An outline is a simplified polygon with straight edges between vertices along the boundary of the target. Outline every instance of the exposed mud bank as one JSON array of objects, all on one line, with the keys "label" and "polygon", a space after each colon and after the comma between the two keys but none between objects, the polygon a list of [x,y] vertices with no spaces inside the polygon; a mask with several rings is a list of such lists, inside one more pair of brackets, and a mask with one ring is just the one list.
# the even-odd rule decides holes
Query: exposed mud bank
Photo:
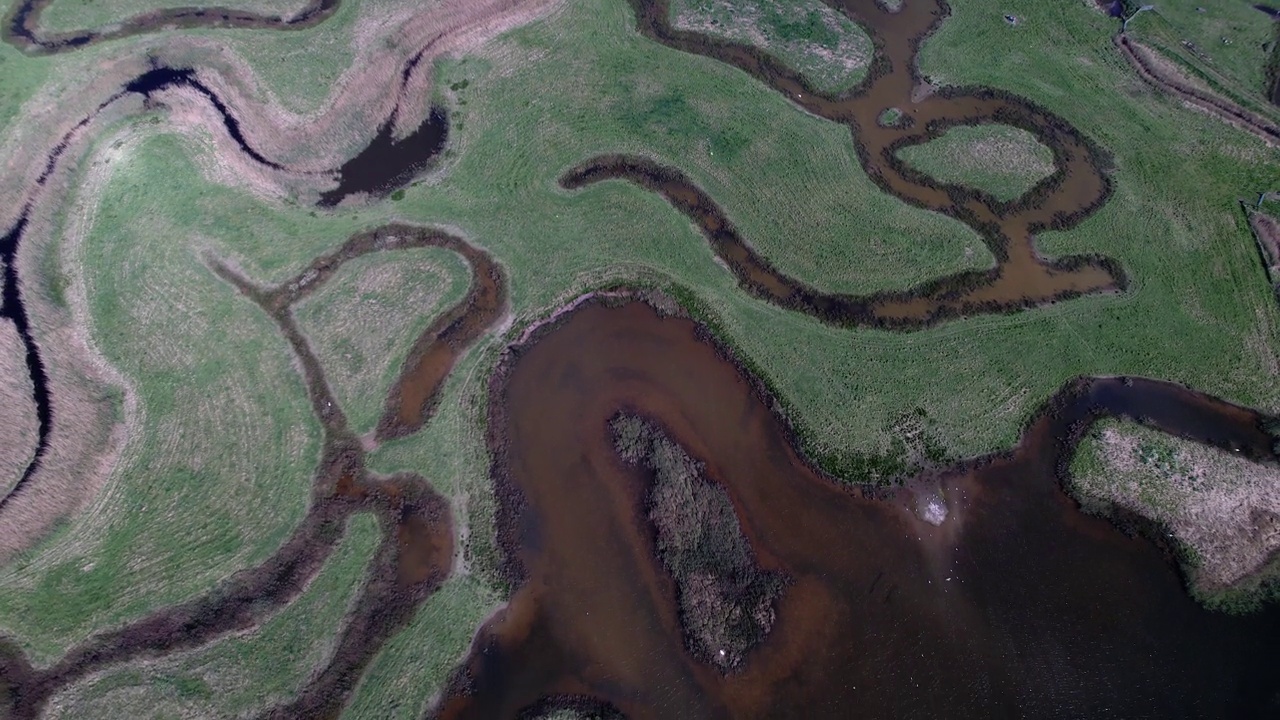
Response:
[{"label": "exposed mud bank", "polygon": [[[271,317],[299,360],[313,411],[324,430],[322,458],[313,479],[312,503],[302,523],[275,554],[258,566],[235,574],[210,594],[155,613],[120,628],[95,635],[48,668],[32,668],[13,643],[0,639],[0,667],[4,668],[8,718],[36,718],[52,694],[65,685],[109,665],[141,657],[152,657],[207,643],[228,633],[249,629],[300,594],[338,543],[353,512],[373,512],[384,535],[360,594],[344,621],[331,661],[317,672],[294,701],[267,711],[265,717],[314,717],[334,715],[345,703],[365,667],[386,639],[411,619],[417,607],[439,587],[452,569],[454,534],[448,500],[434,492],[424,478],[411,473],[379,478],[365,470],[362,444],[348,428],[344,413],[329,388],[320,365],[292,317],[291,306],[326,281],[346,261],[369,252],[408,247],[442,247],[460,252],[478,270],[485,261],[483,281],[496,287],[496,297],[505,298],[505,284],[488,256],[456,237],[437,230],[392,224],[352,237],[339,251],[318,259],[296,276],[276,287],[260,288],[215,258],[207,258],[216,273],[260,306]],[[428,330],[417,342],[429,354],[435,344],[448,343],[452,360],[480,335],[452,336]],[[404,377],[440,384],[448,372],[419,379],[414,364],[405,364]],[[431,413],[431,406],[415,405],[417,424],[403,431],[417,430]],[[438,387],[423,388],[429,398]]]},{"label": "exposed mud bank", "polygon": [[[617,294],[589,299],[508,351],[490,384],[490,438],[503,565],[516,587],[509,606],[486,623],[433,716],[443,718],[512,718],[553,698],[589,696],[631,717],[760,717],[803,713],[809,717],[938,715],[947,717],[1136,715],[1238,717],[1265,713],[1280,697],[1268,658],[1280,636],[1280,609],[1239,618],[1207,611],[1190,598],[1168,550],[1082,512],[1063,489],[1065,467],[1083,433],[1100,417],[1125,417],[1257,459],[1274,457],[1257,414],[1171,384],[1132,378],[1081,379],[1070,383],[1035,417],[1015,449],[936,471],[917,484],[944,499],[950,512],[937,526],[918,517],[911,485],[876,498],[826,477],[806,460],[760,380],[747,375],[696,322]],[[676,443],[719,478],[761,568],[792,577],[778,603],[774,628],[731,676],[688,651],[682,632],[677,588],[656,553],[646,514],[647,475],[618,457],[610,422],[620,412],[641,414],[663,424]]]}]

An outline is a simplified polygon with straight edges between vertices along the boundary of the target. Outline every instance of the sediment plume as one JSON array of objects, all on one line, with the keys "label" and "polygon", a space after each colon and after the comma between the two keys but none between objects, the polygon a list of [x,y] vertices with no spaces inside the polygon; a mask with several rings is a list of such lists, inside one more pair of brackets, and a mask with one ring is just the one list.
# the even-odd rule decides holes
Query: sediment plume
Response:
[{"label": "sediment plume", "polygon": [[[1267,660],[1280,633],[1280,611],[1235,618],[1208,611],[1189,596],[1158,535],[1136,542],[1110,521],[1084,513],[1065,491],[1065,469],[1083,435],[1101,418],[1126,418],[1240,454],[1249,461],[1273,461],[1272,438],[1259,428],[1259,414],[1170,384],[1135,378],[1082,378],[1069,382],[1032,418],[1015,449],[933,470],[901,488],[865,494],[814,467],[799,451],[796,436],[760,378],[753,376],[703,327],[647,292],[614,290],[571,302],[571,309],[509,347],[492,378],[489,399],[489,436],[503,566],[514,589],[510,603],[485,623],[430,718],[520,718],[558,697],[592,697],[630,718],[775,716],[803,711],[806,717],[847,717],[851,706],[867,717],[1089,714],[1101,707],[1126,715],[1150,712],[1155,697],[1163,715],[1188,707],[1229,707],[1246,716],[1271,706],[1275,685]],[[764,572],[787,576],[769,631],[732,672],[724,673],[688,642],[679,579],[663,556],[663,529],[654,530],[653,475],[628,460],[653,455],[637,432],[618,432],[618,415],[645,417],[723,488],[754,561]],[[944,518],[918,518],[915,485],[947,499]],[[697,466],[672,455],[669,465],[688,471]],[[1097,683],[1098,667],[1104,667],[1118,682]],[[663,513],[670,519],[686,517],[682,508]]]}]

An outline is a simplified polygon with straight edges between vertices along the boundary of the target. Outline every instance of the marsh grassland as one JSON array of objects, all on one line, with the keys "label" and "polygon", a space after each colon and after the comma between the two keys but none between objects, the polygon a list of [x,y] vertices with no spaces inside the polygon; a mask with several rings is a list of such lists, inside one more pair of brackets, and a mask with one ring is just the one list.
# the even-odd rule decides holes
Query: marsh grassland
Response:
[{"label": "marsh grassland", "polygon": [[981,189],[1004,201],[1015,200],[1051,174],[1055,169],[1052,152],[1036,140],[1030,133],[1005,125],[983,126],[963,126],[952,129],[937,140],[903,149],[898,154],[902,160],[916,169],[945,183],[961,184]]},{"label": "marsh grassland", "polygon": [[1274,120],[1280,117],[1280,109],[1269,99],[1273,93],[1275,73],[1279,70],[1275,45],[1280,36],[1275,20],[1256,7],[1267,3],[1201,3],[1194,0],[1173,0],[1158,4],[1156,11],[1147,12],[1130,23],[1128,31],[1133,39],[1154,50],[1194,81],[1252,110],[1266,114]]},{"label": "marsh grassland", "polygon": [[344,264],[336,277],[302,302],[295,312],[299,325],[312,341],[312,346],[328,374],[329,383],[357,432],[371,432],[382,414],[386,390],[399,374],[414,340],[444,309],[456,303],[465,294],[469,275],[460,259],[444,250],[413,249],[390,253],[374,253]]},{"label": "marsh grassland", "polygon": [[860,28],[846,17],[817,0],[785,1],[777,0],[751,0],[747,2],[731,2],[727,0],[680,0],[672,4],[671,11],[676,27],[759,47],[783,59],[802,72],[819,88],[839,91],[852,87],[864,78],[873,53],[870,40]]},{"label": "marsh grassland", "polygon": [[[484,434],[486,382],[504,344],[577,293],[626,280],[669,290],[767,380],[813,454],[848,482],[892,481],[907,467],[1003,449],[1058,387],[1079,374],[1161,377],[1268,412],[1280,411],[1280,310],[1237,201],[1275,183],[1275,151],[1255,138],[1187,108],[1140,81],[1111,44],[1114,23],[1082,3],[1042,3],[1011,27],[996,0],[964,2],[921,49],[920,70],[935,86],[985,84],[1015,92],[1064,117],[1110,153],[1113,197],[1098,213],[1070,232],[1045,232],[1035,239],[1041,255],[1098,252],[1118,260],[1132,282],[1123,293],[1082,297],[1027,311],[963,318],[912,333],[835,328],[746,295],[687,219],[650,192],[615,181],[568,193],[556,184],[563,171],[596,154],[627,152],[678,167],[718,202],[754,248],[782,271],[828,292],[904,291],[936,277],[995,264],[979,235],[957,221],[907,205],[881,192],[862,169],[846,129],[802,112],[777,93],[724,64],[672,51],[641,37],[623,0],[584,0],[434,66],[435,98],[450,110],[451,139],[435,171],[385,202],[320,211],[211,172],[215,126],[175,135],[157,107],[104,128],[71,183],[101,172],[109,176],[94,193],[72,194],[57,227],[84,229],[81,264],[65,282],[84,288],[88,331],[108,362],[128,378],[138,404],[121,457],[93,505],[0,569],[0,628],[41,664],[92,633],[209,590],[222,578],[269,555],[304,515],[321,440],[296,363],[266,314],[209,271],[208,256],[224,258],[256,283],[279,283],[356,232],[392,220],[449,226],[496,257],[510,278],[510,323],[463,356],[444,386],[436,418],[418,435],[385,442],[368,456],[373,470],[419,472],[452,502],[462,548],[453,575],[371,662],[345,716],[418,718],[507,588],[496,575],[492,490]],[[304,596],[255,631],[161,660],[132,661],[66,689],[50,709],[64,717],[121,716],[145,707],[190,714],[238,715],[291,694],[318,663],[363,574],[376,534],[359,519]],[[437,313],[464,295],[468,273],[450,253],[417,249],[355,260],[295,311],[356,431],[372,428],[410,342]],[[1114,425],[1091,440],[1075,473],[1080,496],[1107,499],[1169,523],[1208,563],[1228,550],[1198,544],[1193,519],[1234,492],[1260,493],[1272,468],[1245,467],[1201,448],[1146,437],[1139,429]],[[847,88],[864,76],[872,48],[864,33],[818,3],[753,2],[736,14],[718,0],[682,0],[674,10],[680,24],[774,51],[825,87]],[[386,4],[347,2],[325,24],[293,33],[189,31],[202,42],[224,42],[257,72],[257,92],[295,110],[317,110],[361,43],[386,31],[368,19]],[[902,155],[922,172],[1012,198],[1053,169],[1042,146],[1005,125],[961,128]],[[68,73],[84,56],[31,57],[0,44],[0,133],[20,123],[46,76]],[[1247,89],[1257,80],[1251,25],[1238,41],[1206,53],[1223,75]],[[88,49],[94,59],[151,48],[149,38]],[[77,0],[53,0],[47,16],[70,19]],[[32,288],[60,297],[53,275]],[[13,360],[0,346],[0,370]]]},{"label": "marsh grassland", "polygon": [[313,671],[329,658],[336,633],[356,593],[379,538],[373,517],[360,515],[351,518],[345,537],[304,594],[250,632],[222,639],[202,648],[118,667],[70,686],[53,699],[48,718],[129,717],[243,717],[268,704],[285,701],[296,695]]},{"label": "marsh grassland", "polygon": [[16,330],[10,321],[0,321],[0,428],[4,428],[0,437],[0,490],[6,493],[18,481],[34,454],[37,440],[37,419],[32,386],[25,362],[25,353]]}]

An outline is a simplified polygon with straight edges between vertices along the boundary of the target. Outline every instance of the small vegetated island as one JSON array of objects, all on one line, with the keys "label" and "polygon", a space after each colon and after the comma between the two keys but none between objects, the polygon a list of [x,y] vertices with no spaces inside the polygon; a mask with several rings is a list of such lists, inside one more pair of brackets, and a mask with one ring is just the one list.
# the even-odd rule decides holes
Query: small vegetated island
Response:
[{"label": "small vegetated island", "polygon": [[1258,4],[900,0],[274,0],[270,2],[12,0],[0,31],[0,718],[1274,717],[1280,707],[1280,265],[1280,9]]}]

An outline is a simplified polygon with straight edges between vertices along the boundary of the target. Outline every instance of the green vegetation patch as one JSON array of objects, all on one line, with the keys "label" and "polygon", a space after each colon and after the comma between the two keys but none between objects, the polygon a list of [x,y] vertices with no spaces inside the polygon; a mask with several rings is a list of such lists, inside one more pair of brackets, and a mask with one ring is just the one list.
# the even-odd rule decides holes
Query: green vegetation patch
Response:
[{"label": "green vegetation patch", "polygon": [[1276,43],[1280,37],[1277,22],[1247,2],[1204,2],[1200,0],[1168,0],[1157,3],[1153,11],[1143,12],[1130,22],[1127,32],[1131,38],[1155,50],[1178,65],[1182,71],[1256,111],[1266,111],[1276,116],[1276,108],[1266,101],[1269,64],[1277,62]]},{"label": "green vegetation patch", "polygon": [[[0,137],[11,135],[9,126],[23,106],[44,84],[49,77],[54,59],[45,57],[29,57],[9,44],[0,42]],[[8,232],[9,228],[0,228],[0,233]]]},{"label": "green vegetation patch", "polygon": [[97,29],[110,24],[119,23],[140,15],[158,10],[207,6],[252,12],[259,15],[289,18],[307,5],[309,0],[219,0],[208,2],[197,0],[54,0],[40,15],[39,27],[43,32],[54,33],[88,29]]},{"label": "green vegetation patch", "polygon": [[[716,198],[753,246],[782,270],[826,290],[857,292],[906,288],[931,278],[992,263],[976,235],[959,223],[885,196],[860,168],[846,128],[807,115],[734,68],[658,46],[636,35],[631,10],[622,0],[586,0],[439,68],[441,88],[467,80],[467,105],[456,110],[455,154],[443,163],[443,180],[408,188],[400,201],[320,214],[209,184],[194,167],[188,141],[166,137],[120,150],[127,169],[109,187],[87,244],[85,262],[95,334],[108,358],[136,382],[143,409],[127,455],[100,507],[75,519],[43,547],[0,574],[0,625],[36,650],[37,663],[89,631],[211,587],[217,579],[266,555],[296,523],[305,501],[317,434],[286,346],[259,310],[207,273],[195,249],[207,247],[235,260],[258,282],[279,282],[353,233],[395,216],[408,222],[447,224],[495,254],[511,278],[514,328],[544,315],[578,290],[621,279],[653,278],[691,289],[750,365],[768,378],[817,453],[837,457],[963,456],[1009,446],[1033,410],[1069,379],[1080,374],[1136,374],[1166,378],[1252,406],[1280,409],[1280,374],[1274,360],[1280,314],[1236,201],[1274,183],[1273,154],[1257,140],[1147,90],[1110,43],[1115,24],[1080,3],[1044,3],[1011,28],[996,0],[971,0],[926,43],[920,68],[937,83],[994,85],[1024,95],[1060,114],[1113,154],[1115,192],[1109,204],[1075,230],[1041,234],[1038,246],[1048,256],[1094,251],[1117,258],[1133,281],[1125,295],[1087,297],[1015,314],[978,316],[911,333],[837,329],[744,294],[688,221],[653,194],[621,181],[565,193],[555,182],[562,171],[599,152],[638,152],[679,167]],[[453,498],[474,572],[446,585],[376,659],[358,692],[348,716],[417,716],[496,599],[483,572],[491,546],[491,494],[482,431],[485,391],[495,355],[489,345],[464,357],[446,385],[438,416],[417,436],[385,444],[369,461],[379,470],[416,469]],[[273,42],[307,42],[302,34],[262,41],[255,63],[305,83],[305,66],[272,54]],[[850,465],[850,481],[876,476]],[[921,422],[899,422],[919,407]]]},{"label": "green vegetation patch", "polygon": [[670,11],[676,27],[758,47],[774,55],[806,76],[816,88],[832,91],[847,89],[863,80],[873,52],[871,40],[855,23],[817,0],[803,0],[784,2],[777,0],[748,0],[744,3],[725,0],[673,0]]},{"label": "green vegetation patch", "polygon": [[[244,58],[257,76],[263,92],[255,99],[259,102],[278,102],[291,112],[301,113],[322,112],[326,101],[338,87],[338,81],[355,60],[357,47],[356,26],[362,19],[378,25],[377,15],[384,15],[389,11],[388,2],[376,0],[343,1],[334,14],[318,25],[285,31],[219,28],[183,31],[188,35],[227,45]],[[378,38],[378,42],[389,43],[393,40]],[[397,72],[389,66],[384,72]],[[386,79],[378,74],[377,83]],[[414,50],[405,50],[406,56]],[[283,3],[289,0],[272,0]]]},{"label": "green vegetation patch", "polygon": [[[213,588],[222,578],[272,553],[303,516],[319,451],[319,432],[290,349],[263,311],[213,275],[201,259],[204,252],[237,259],[251,252],[261,264],[244,263],[252,277],[271,276],[263,267],[291,273],[324,245],[304,227],[309,218],[258,204],[245,213],[245,194],[203,184],[179,137],[161,136],[143,143],[107,139],[100,158],[114,168],[80,255],[93,339],[104,354],[130,381],[137,394],[138,412],[130,418],[123,455],[94,503],[43,542],[0,571],[0,626],[33,653],[35,662],[46,662],[95,629],[114,625]],[[344,238],[319,234],[331,244]]]},{"label": "green vegetation patch", "polygon": [[328,661],[350,605],[357,596],[381,535],[374,517],[359,514],[349,521],[346,534],[307,589],[295,600],[250,632],[225,637],[201,648],[158,659],[138,661],[113,668],[67,688],[50,703],[50,717],[73,718],[206,717],[244,717],[267,706],[291,699],[312,675]]},{"label": "green vegetation patch", "polygon": [[[1134,374],[1168,379],[1248,405],[1273,410],[1280,406],[1276,352],[1280,315],[1237,201],[1274,184],[1274,155],[1260,140],[1149,90],[1111,44],[1114,22],[1080,3],[1038,5],[1015,29],[1001,20],[1002,5],[995,0],[976,0],[956,11],[923,46],[919,62],[922,73],[939,84],[996,86],[1026,97],[1065,118],[1112,155],[1115,191],[1107,204],[1073,231],[1043,233],[1036,239],[1041,252],[1050,256],[1094,252],[1117,258],[1132,282],[1124,295],[1086,297],[1012,316],[976,318],[901,339],[917,348],[949,345],[957,352],[949,359],[927,352],[938,363],[934,398],[945,395],[948,408],[929,414],[950,426],[949,418],[983,411],[968,398],[987,395],[985,417],[1003,425],[1008,411],[1023,418],[1067,379],[1080,374]],[[924,357],[910,354],[892,366],[898,376],[884,383],[900,400],[916,393],[904,379]],[[989,434],[955,426],[940,432],[950,451],[976,449],[966,440]],[[993,397],[965,383],[974,379],[998,392]]]},{"label": "green vegetation patch", "polygon": [[462,661],[479,626],[500,600],[480,578],[470,575],[453,577],[425,602],[411,623],[388,642],[371,664],[342,715],[345,719],[416,720],[424,716],[431,698],[442,690],[449,672]]},{"label": "green vegetation patch", "polygon": [[1004,201],[1018,198],[1037,183],[1052,174],[1056,168],[1051,150],[1042,144],[1029,132],[1006,125],[957,126],[933,141],[898,150],[898,157],[913,168],[944,183],[971,186],[987,192]]},{"label": "green vegetation patch", "polygon": [[760,643],[773,627],[775,601],[785,582],[784,575],[761,568],[743,531],[726,490],[704,475],[705,467],[678,445],[660,428],[636,416],[620,416],[610,423],[616,450],[627,463],[647,469],[651,479],[647,500],[648,519],[654,529],[657,555],[674,580],[683,635],[690,652],[724,672],[739,668],[747,652]]},{"label": "green vegetation patch", "polygon": [[326,373],[327,380],[348,417],[349,426],[358,433],[372,430],[383,410],[387,393],[402,369],[404,361],[415,340],[439,314],[462,299],[470,285],[470,269],[454,254],[440,249],[411,249],[371,253],[346,263],[324,286],[301,302],[293,312]]}]

